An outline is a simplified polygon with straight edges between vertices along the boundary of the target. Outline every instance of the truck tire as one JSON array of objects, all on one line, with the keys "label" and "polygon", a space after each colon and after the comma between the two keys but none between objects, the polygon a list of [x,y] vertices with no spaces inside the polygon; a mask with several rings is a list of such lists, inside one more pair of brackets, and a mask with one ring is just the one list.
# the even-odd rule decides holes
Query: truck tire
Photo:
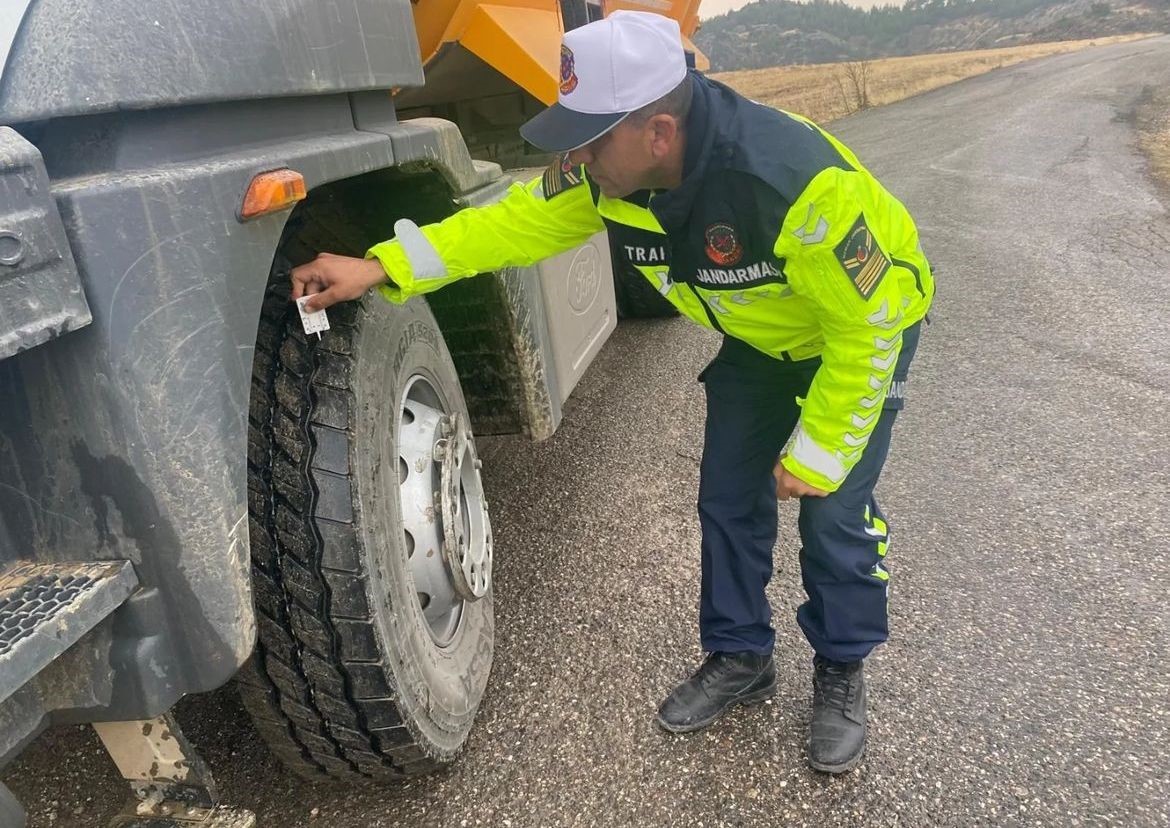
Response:
[{"label": "truck tire", "polygon": [[464,398],[443,338],[425,302],[417,300],[395,308],[375,297],[332,307],[324,338],[306,337],[288,294],[287,268],[273,279],[262,312],[254,365],[249,434],[250,531],[258,639],[255,653],[237,680],[244,704],[275,754],[290,768],[309,777],[393,779],[424,772],[453,759],[468,735],[489,674],[494,638],[491,581],[491,533]]},{"label": "truck tire", "polygon": [[627,261],[624,254],[618,247],[618,242],[611,237],[611,256],[613,267],[616,304],[618,317],[622,319],[668,318],[679,315],[677,308],[661,295],[642,273]]}]

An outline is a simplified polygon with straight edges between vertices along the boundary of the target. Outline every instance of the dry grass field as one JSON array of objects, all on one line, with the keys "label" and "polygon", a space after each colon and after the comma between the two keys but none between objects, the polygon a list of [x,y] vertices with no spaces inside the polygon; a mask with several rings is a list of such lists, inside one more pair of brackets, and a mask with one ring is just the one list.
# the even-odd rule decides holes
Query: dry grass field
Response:
[{"label": "dry grass field", "polygon": [[849,63],[796,66],[719,73],[711,75],[752,99],[804,115],[820,123],[827,123],[859,109],[859,90],[873,107],[887,104],[949,84],[965,78],[1024,61],[1099,45],[1138,39],[1147,35],[1130,35],[1089,40],[1048,43],[988,50],[932,54]]},{"label": "dry grass field", "polygon": [[1138,107],[1136,120],[1139,132],[1139,139],[1143,150],[1150,162],[1151,170],[1166,190],[1170,193],[1170,90],[1160,89],[1148,89],[1147,94]]}]

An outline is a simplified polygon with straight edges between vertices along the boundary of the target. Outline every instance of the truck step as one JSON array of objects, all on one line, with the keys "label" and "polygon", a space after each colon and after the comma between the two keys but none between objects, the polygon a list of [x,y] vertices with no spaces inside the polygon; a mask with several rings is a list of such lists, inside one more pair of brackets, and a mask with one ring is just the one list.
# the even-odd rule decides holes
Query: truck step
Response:
[{"label": "truck step", "polygon": [[55,563],[14,562],[0,572],[0,703],[5,700],[123,603],[137,586],[137,578],[130,561],[111,561]]}]

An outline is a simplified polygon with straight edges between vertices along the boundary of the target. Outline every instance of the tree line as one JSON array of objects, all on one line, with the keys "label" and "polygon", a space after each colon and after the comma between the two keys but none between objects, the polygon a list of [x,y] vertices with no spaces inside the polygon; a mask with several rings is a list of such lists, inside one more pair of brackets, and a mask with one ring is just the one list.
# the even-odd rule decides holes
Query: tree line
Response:
[{"label": "tree line", "polygon": [[[1170,0],[1141,0],[1124,6],[1120,0],[908,0],[902,5],[862,10],[837,0],[797,2],[790,0],[760,0],[742,8],[704,21],[695,42],[711,60],[713,71],[801,62],[816,62],[866,58],[953,48],[952,44],[935,33],[977,28],[988,35],[973,47],[993,45],[985,40],[1017,34],[1039,40],[1058,39],[1069,21],[1077,21],[1077,36],[1087,27],[1106,34],[1135,29],[1141,20],[1166,22]],[[1128,15],[1134,5],[1144,6],[1152,15]],[[1042,19],[1060,21],[1037,24]],[[951,39],[961,41],[962,34]]]}]

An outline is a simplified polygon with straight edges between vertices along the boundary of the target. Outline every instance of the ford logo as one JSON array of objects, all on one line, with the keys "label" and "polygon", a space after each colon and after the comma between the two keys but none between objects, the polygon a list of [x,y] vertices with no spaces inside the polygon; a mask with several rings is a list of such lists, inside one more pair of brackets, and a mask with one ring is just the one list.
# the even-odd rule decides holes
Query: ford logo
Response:
[{"label": "ford logo", "polygon": [[570,307],[576,314],[585,314],[594,303],[599,293],[601,272],[599,255],[596,245],[588,244],[577,251],[568,269],[568,295]]}]

